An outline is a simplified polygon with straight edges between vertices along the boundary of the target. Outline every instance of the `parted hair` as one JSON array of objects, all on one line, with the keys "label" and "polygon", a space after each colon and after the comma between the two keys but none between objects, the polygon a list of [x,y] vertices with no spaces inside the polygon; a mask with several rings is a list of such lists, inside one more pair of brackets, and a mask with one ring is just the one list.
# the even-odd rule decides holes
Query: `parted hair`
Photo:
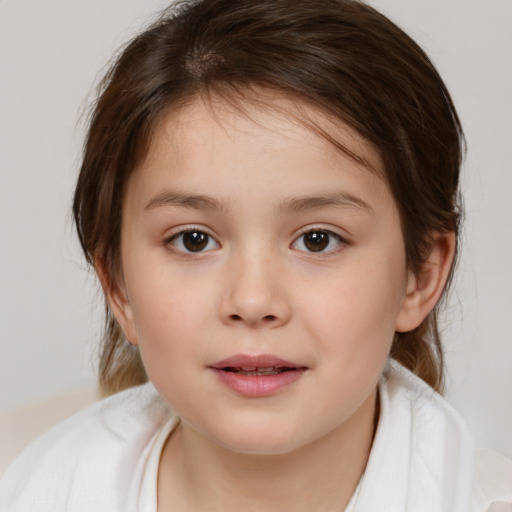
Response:
[{"label": "parted hair", "polygon": [[[193,0],[179,2],[163,11],[155,22],[126,45],[102,80],[91,112],[80,172],[74,196],[73,211],[80,242],[88,263],[105,268],[109,281],[104,286],[114,286],[122,277],[120,246],[121,223],[124,192],[130,176],[147,154],[153,132],[161,119],[201,95],[217,94],[227,98],[241,97],[260,88],[269,88],[303,101],[354,129],[379,152],[383,165],[383,173],[399,210],[408,268],[419,274],[435,233],[458,232],[461,212],[458,187],[463,145],[462,128],[448,91],[428,56],[410,37],[383,15],[364,3],[355,0]],[[391,355],[439,391],[443,383],[443,355],[438,324],[438,305],[414,331],[395,334]],[[102,389],[107,394],[144,382],[147,378],[138,350],[127,341],[106,302],[106,317],[100,357],[99,378]],[[345,150],[332,132],[327,138],[341,150]]]}]

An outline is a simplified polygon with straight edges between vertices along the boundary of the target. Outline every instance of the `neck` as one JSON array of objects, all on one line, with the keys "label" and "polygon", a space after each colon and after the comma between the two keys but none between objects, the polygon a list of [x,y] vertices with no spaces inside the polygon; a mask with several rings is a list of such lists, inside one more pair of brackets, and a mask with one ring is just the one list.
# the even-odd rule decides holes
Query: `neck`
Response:
[{"label": "neck", "polygon": [[344,510],[351,498],[364,471],[373,439],[376,420],[375,414],[376,392],[374,392],[350,419],[323,437],[290,453],[275,455],[259,455],[238,453],[220,446],[206,438],[186,424],[180,424],[169,438],[162,453],[158,482],[159,512],[175,511],[217,511],[234,510],[244,507],[248,510],[269,512],[287,510],[296,512],[317,511],[327,512]]}]

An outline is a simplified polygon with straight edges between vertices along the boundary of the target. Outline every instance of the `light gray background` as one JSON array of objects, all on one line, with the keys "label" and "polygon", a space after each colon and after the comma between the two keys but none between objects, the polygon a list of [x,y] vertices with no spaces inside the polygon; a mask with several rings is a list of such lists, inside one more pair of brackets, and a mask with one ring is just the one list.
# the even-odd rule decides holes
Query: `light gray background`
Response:
[{"label": "light gray background", "polygon": [[[66,0],[0,0],[0,413],[59,392],[90,386],[94,383],[96,350],[102,310],[94,279],[86,269],[76,241],[69,212],[83,134],[78,114],[91,98],[92,84],[115,50],[167,3],[162,0],[89,0],[83,3]],[[512,456],[512,199],[511,147],[512,143],[512,0],[374,0],[370,2],[409,32],[429,53],[450,88],[465,127],[469,148],[463,176],[467,213],[457,285],[450,304],[445,335],[449,381],[448,396],[469,423],[479,442]]]}]

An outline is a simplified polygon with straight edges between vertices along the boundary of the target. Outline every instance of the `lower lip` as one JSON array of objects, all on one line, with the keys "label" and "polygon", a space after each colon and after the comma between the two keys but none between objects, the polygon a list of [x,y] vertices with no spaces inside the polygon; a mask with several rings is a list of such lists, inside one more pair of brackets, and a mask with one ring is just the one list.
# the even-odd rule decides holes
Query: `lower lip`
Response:
[{"label": "lower lip", "polygon": [[272,395],[289,385],[297,381],[304,375],[306,368],[298,368],[273,375],[246,375],[238,373],[213,369],[223,384],[236,393],[249,397],[263,397]]}]

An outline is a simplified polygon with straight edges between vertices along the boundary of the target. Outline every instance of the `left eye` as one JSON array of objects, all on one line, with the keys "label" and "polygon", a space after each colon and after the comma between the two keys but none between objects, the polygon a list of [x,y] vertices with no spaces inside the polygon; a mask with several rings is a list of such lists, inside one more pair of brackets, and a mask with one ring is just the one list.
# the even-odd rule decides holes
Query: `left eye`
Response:
[{"label": "left eye", "polygon": [[182,231],[174,236],[167,242],[180,252],[189,253],[205,252],[219,247],[218,243],[208,234],[198,230]]},{"label": "left eye", "polygon": [[334,233],[326,230],[322,230],[314,229],[316,230],[311,230],[303,234],[297,239],[296,239],[292,245],[294,249],[307,252],[318,253],[332,252],[339,248],[343,242],[342,238]]}]

